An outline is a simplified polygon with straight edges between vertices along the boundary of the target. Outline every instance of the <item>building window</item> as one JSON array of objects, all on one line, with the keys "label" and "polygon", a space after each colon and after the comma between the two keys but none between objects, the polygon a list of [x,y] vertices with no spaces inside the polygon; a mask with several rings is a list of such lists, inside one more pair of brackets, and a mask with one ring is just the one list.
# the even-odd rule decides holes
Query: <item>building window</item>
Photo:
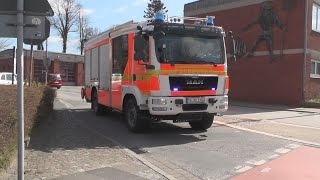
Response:
[{"label": "building window", "polygon": [[319,32],[320,32],[320,7],[319,5],[314,3],[313,5],[312,16],[312,30]]},{"label": "building window", "polygon": [[310,77],[313,78],[320,78],[320,61],[312,60],[311,61],[311,72]]}]

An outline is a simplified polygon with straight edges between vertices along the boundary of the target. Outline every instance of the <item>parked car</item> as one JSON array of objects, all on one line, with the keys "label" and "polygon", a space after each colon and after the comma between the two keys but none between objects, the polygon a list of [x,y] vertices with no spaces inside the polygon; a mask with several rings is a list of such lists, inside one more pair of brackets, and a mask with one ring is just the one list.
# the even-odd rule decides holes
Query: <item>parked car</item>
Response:
[{"label": "parked car", "polygon": [[8,72],[0,72],[0,85],[11,85],[12,83],[12,78],[14,78],[13,84],[15,84],[16,86],[17,82],[17,75],[12,76],[12,73]]},{"label": "parked car", "polygon": [[61,74],[49,74],[48,77],[48,86],[53,87],[57,87],[55,88],[60,89],[62,85],[62,79],[60,75]]}]

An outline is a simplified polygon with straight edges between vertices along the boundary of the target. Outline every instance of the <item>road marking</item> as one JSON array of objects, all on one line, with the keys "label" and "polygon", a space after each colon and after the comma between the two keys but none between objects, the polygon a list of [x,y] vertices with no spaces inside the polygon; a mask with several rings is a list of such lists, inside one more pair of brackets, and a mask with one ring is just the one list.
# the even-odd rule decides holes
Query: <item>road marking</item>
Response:
[{"label": "road marking", "polygon": [[258,166],[259,166],[266,163],[268,161],[264,160],[259,160],[261,161],[247,161],[246,163],[251,165]]},{"label": "road marking", "polygon": [[296,149],[302,146],[298,144],[290,144],[286,146],[287,148]]},{"label": "road marking", "polygon": [[58,100],[63,104],[65,105],[67,109],[74,109],[70,106],[74,106],[69,103],[65,101],[58,98],[56,99]]},{"label": "road marking", "polygon": [[261,171],[262,173],[266,173],[271,172],[269,171],[273,168],[268,167],[266,168],[265,168],[262,170]]},{"label": "road marking", "polygon": [[242,173],[247,171],[253,168],[250,166],[245,166],[241,168],[236,171],[238,173]]},{"label": "road marking", "polygon": [[279,154],[275,154],[273,155],[268,157],[268,159],[272,159],[270,160],[278,158],[280,155]]},{"label": "road marking", "polygon": [[264,135],[272,137],[286,140],[296,142],[303,144],[307,146],[318,147],[318,148],[320,147],[320,143],[313,142],[297,139],[293,138],[289,138],[282,136],[269,133],[259,131],[250,129],[237,126],[225,123],[225,122],[218,121],[214,121],[215,124],[222,126],[224,126],[236,129],[253,133]]},{"label": "road marking", "polygon": [[291,149],[282,148],[278,148],[280,149],[275,150],[275,152],[281,154],[285,154],[291,151]]},{"label": "road marking", "polygon": [[305,128],[311,129],[320,130],[320,128],[316,127],[314,127],[302,125],[293,124],[289,123],[285,123],[273,121],[268,121],[268,122],[276,124],[284,125],[296,127]]}]

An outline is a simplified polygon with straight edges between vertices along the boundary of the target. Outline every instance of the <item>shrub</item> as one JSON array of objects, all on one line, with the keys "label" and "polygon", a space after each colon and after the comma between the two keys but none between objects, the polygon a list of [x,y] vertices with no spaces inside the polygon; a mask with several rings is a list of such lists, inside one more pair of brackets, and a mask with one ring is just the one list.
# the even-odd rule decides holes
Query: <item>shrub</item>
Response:
[{"label": "shrub", "polygon": [[[4,169],[9,165],[10,159],[16,148],[17,126],[17,103],[16,99],[17,95],[16,86],[0,86],[0,170]],[[43,85],[36,85],[38,86],[25,87],[24,99],[25,123],[25,135],[29,136],[34,125],[42,119],[47,117],[53,109],[53,103],[55,94],[54,90]]]}]

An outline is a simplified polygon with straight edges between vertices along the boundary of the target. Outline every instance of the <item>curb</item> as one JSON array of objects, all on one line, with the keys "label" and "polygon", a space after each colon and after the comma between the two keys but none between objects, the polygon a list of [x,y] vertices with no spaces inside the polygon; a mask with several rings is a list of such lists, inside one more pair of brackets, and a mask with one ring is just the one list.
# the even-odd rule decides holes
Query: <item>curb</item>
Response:
[{"label": "curb", "polygon": [[307,146],[315,147],[320,148],[320,143],[313,142],[301,140],[300,139],[290,138],[282,136],[269,133],[259,131],[250,129],[237,126],[228,124],[220,121],[214,121],[214,125],[215,124],[228,127],[235,129],[236,129],[253,133],[264,135],[272,137],[281,139],[295,142],[300,143]]}]

